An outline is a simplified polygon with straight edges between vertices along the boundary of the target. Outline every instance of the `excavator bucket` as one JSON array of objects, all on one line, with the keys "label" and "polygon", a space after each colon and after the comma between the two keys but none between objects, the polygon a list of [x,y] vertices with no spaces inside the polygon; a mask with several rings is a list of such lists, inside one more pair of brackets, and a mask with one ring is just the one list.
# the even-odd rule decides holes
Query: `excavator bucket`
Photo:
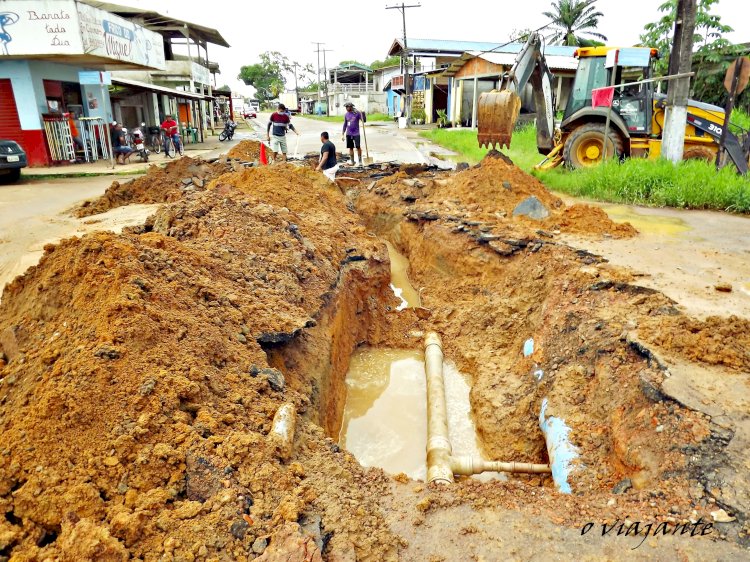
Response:
[{"label": "excavator bucket", "polygon": [[498,143],[501,148],[505,147],[509,148],[514,127],[520,112],[521,104],[520,98],[514,90],[503,90],[480,94],[478,102],[478,141],[481,148],[487,146],[493,149]]}]

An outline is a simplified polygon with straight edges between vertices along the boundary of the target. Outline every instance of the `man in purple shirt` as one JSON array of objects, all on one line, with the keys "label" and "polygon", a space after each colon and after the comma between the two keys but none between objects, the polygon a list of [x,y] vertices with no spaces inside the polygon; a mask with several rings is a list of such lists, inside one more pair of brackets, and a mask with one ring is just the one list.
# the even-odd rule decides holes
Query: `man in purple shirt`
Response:
[{"label": "man in purple shirt", "polygon": [[342,140],[346,139],[346,146],[349,150],[350,158],[348,162],[349,165],[354,165],[354,148],[356,147],[358,155],[358,163],[362,166],[362,153],[360,141],[360,131],[359,126],[360,122],[366,123],[366,118],[365,114],[355,109],[353,103],[349,102],[345,103],[346,112],[344,116],[344,121],[342,133]]}]

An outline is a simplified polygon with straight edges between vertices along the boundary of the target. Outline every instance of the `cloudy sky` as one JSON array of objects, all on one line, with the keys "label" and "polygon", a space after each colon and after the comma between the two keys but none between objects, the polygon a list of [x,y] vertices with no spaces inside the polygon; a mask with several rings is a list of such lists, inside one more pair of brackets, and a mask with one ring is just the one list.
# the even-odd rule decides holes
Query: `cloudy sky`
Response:
[{"label": "cloudy sky", "polygon": [[[249,95],[252,90],[236,79],[240,66],[258,62],[258,55],[265,51],[276,50],[301,63],[317,64],[314,41],[325,43],[326,61],[329,68],[342,60],[354,59],[368,64],[375,60],[384,58],[393,40],[402,35],[402,20],[399,10],[385,10],[386,6],[395,3],[357,0],[325,0],[321,1],[281,0],[278,4],[243,0],[120,0],[119,3],[143,6],[182,19],[218,29],[232,47],[228,49],[209,45],[209,59],[219,62],[222,74],[217,77],[217,85],[229,84],[235,90]],[[407,32],[409,37],[420,38],[470,40],[505,42],[511,38],[516,30],[540,28],[549,21],[541,13],[550,9],[550,0],[495,1],[479,0],[416,0],[406,4],[421,4],[420,8],[407,9]],[[598,31],[608,37],[608,44],[626,46],[636,44],[645,24],[658,20],[660,0],[597,0],[597,7],[603,13]],[[714,11],[723,21],[738,30],[726,37],[734,42],[749,42],[750,34],[742,8],[748,0],[719,0]]]}]

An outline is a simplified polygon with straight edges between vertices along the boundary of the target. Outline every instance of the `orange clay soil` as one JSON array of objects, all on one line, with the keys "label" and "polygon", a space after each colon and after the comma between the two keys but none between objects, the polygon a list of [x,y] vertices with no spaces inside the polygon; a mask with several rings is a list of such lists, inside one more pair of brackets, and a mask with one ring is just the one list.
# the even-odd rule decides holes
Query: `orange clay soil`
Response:
[{"label": "orange clay soil", "polygon": [[184,157],[170,161],[163,167],[155,165],[150,166],[146,174],[124,183],[115,180],[102,196],[92,201],[85,202],[75,213],[79,218],[105,212],[113,208],[134,203],[144,203],[142,204],[169,202],[179,199],[187,186],[192,184],[186,180],[197,179],[197,187],[201,187],[204,180],[227,170],[226,164],[218,163],[209,164],[197,159]]},{"label": "orange clay soil", "polygon": [[252,140],[243,140],[231,148],[227,154],[227,157],[233,159],[239,159],[243,161],[253,162],[259,159],[260,153],[260,142]]},{"label": "orange clay soil", "polygon": [[[338,306],[339,286],[348,286],[353,310],[382,313],[377,288],[388,288],[387,254],[382,243],[365,235],[357,215],[347,210],[341,195],[323,179],[309,172],[278,168],[248,172],[236,186],[195,193],[175,205],[164,207],[141,231],[117,235],[98,233],[47,247],[41,262],[6,288],[0,309],[2,341],[0,428],[3,461],[0,465],[0,550],[16,560],[128,560],[243,560],[253,556],[252,542],[301,517],[321,518],[328,547],[355,552],[360,560],[395,560],[395,544],[375,504],[386,479],[379,471],[364,472],[349,454],[339,451],[309,419],[318,417],[316,399],[293,388],[302,385],[269,368],[261,345],[275,345],[327,315],[326,309]],[[286,401],[305,417],[297,425],[298,453],[288,462],[282,461],[267,436],[274,413]],[[271,172],[285,178],[267,200],[262,189],[252,194],[256,178],[261,186]]]},{"label": "orange clay soil", "polygon": [[[583,206],[572,214],[536,181],[499,159],[457,174],[409,169],[343,195],[315,171],[286,165],[249,169],[214,177],[205,191],[185,192],[180,200],[162,207],[145,225],[118,235],[98,233],[47,247],[41,262],[7,287],[0,305],[0,480],[0,555],[16,560],[196,560],[425,560],[419,545],[455,541],[469,548],[479,535],[463,524],[466,508],[489,525],[517,510],[529,521],[575,527],[590,521],[684,521],[717,508],[695,477],[720,461],[704,452],[716,446],[708,418],[663,397],[658,390],[665,374],[628,343],[626,334],[638,326],[691,325],[664,295],[634,285],[631,277],[594,256],[556,242],[555,230],[578,229],[596,236],[626,234],[599,213]],[[442,490],[362,467],[335,443],[343,407],[348,357],[359,344],[420,347],[415,331],[437,330],[442,336],[446,355],[470,378],[473,415],[486,459],[548,462],[538,418],[542,401],[571,427],[570,438],[580,452],[571,479],[575,495],[561,496],[548,476],[511,476],[509,482],[463,480]],[[422,293],[423,309],[395,312],[384,243],[368,230],[392,241],[411,260],[410,279]],[[294,451],[287,456],[270,434],[272,417],[283,403],[291,403],[298,414]],[[551,211],[544,221],[511,217],[514,206],[533,194]],[[731,321],[715,320],[727,346],[746,346]],[[484,559],[502,559],[515,548],[498,544]],[[694,542],[698,558],[710,558],[711,541]],[[534,352],[524,357],[524,341],[534,338]],[[619,483],[626,491],[611,503],[613,487]],[[677,557],[678,545],[662,556]],[[424,524],[442,517],[438,528]]]},{"label": "orange clay soil", "polygon": [[714,365],[722,365],[739,371],[750,372],[750,321],[734,316],[728,318],[710,317],[703,321],[681,316],[676,317],[654,318],[642,323],[638,331],[642,338],[668,351],[674,352],[693,361]]}]

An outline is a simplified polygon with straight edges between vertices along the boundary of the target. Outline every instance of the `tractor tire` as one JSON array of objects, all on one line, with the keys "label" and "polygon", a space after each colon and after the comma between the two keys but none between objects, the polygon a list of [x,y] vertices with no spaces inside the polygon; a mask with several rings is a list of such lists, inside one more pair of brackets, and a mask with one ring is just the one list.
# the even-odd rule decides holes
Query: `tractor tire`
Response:
[{"label": "tractor tire", "polygon": [[702,160],[708,163],[713,163],[716,159],[716,153],[707,147],[690,147],[685,150],[683,154],[683,160]]},{"label": "tractor tire", "polygon": [[[565,142],[563,159],[568,168],[576,169],[597,166],[602,160],[602,141],[604,137],[604,125],[599,123],[591,123],[579,127],[570,134]],[[610,128],[607,137],[607,152],[609,157],[613,156],[619,160],[624,155],[624,142],[622,137],[615,129]]]}]

